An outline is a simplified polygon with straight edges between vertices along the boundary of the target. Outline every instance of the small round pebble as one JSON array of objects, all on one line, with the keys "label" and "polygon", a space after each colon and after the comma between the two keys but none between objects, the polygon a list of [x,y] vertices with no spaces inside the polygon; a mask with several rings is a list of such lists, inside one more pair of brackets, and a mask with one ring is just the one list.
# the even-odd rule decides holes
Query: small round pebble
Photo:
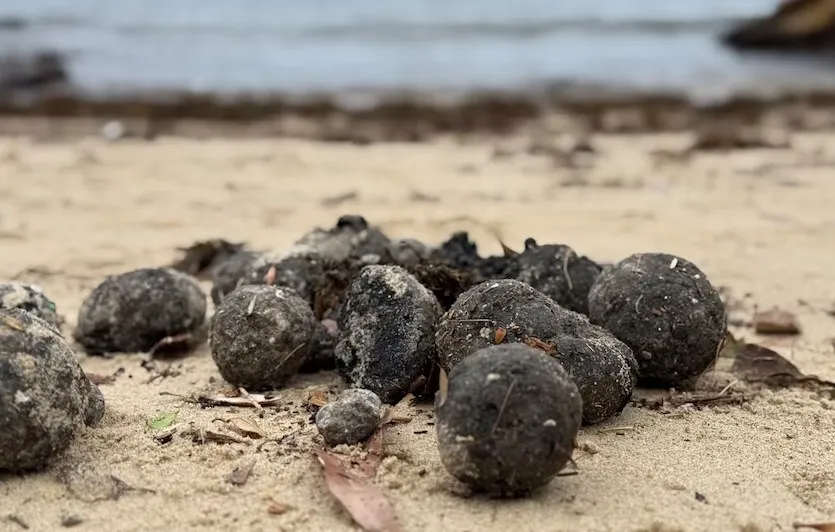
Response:
[{"label": "small round pebble", "polygon": [[83,425],[94,426],[102,419],[105,406],[101,392],[86,376],[76,360],[76,356],[65,340],[53,326],[29,312],[19,309],[0,309],[0,418],[2,425],[0,432],[0,470],[19,471],[42,468],[52,457],[66,449]]},{"label": "small round pebble", "polygon": [[12,282],[0,284],[0,309],[6,309],[19,308],[32,313],[45,321],[54,327],[60,330],[62,320],[56,311],[56,304],[46,296],[41,288],[36,285]]},{"label": "small round pebble", "polygon": [[704,372],[715,360],[727,326],[725,309],[718,291],[696,265],[680,257],[661,253],[642,253],[632,255],[602,273],[593,286],[589,296],[590,320],[606,328],[633,349],[639,368],[639,380],[643,385],[668,387],[685,386]]},{"label": "small round pebble", "polygon": [[586,257],[580,257],[567,245],[538,245],[534,239],[527,239],[524,251],[515,257],[515,279],[526,283],[548,296],[566,309],[588,315],[588,295],[592,285],[601,271],[601,267]]},{"label": "small round pebble", "polygon": [[466,358],[449,373],[446,397],[436,396],[436,430],[441,461],[449,473],[475,490],[505,497],[525,495],[547,484],[568,462],[573,452],[573,443],[581,424],[582,401],[577,387],[559,362],[536,349],[520,344],[509,344],[484,348]]},{"label": "small round pebble", "polygon": [[422,376],[428,376],[435,355],[434,334],[442,309],[435,296],[402,267],[389,265],[371,265],[363,268],[350,285],[339,318],[340,339],[335,352],[337,369],[353,387],[369,389],[378,395],[384,402],[393,404],[405,395],[412,384]]},{"label": "small round pebble", "polygon": [[196,338],[204,338],[207,306],[206,296],[195,278],[169,268],[143,268],[107,278],[93,290],[83,303],[79,312],[75,338],[89,354],[146,352],[165,338],[191,333]]},{"label": "small round pebble", "polygon": [[442,317],[436,334],[437,351],[441,367],[448,372],[479,349],[496,344],[523,343],[555,357],[569,373],[579,389],[583,400],[583,421],[587,424],[598,423],[621,411],[627,404],[636,384],[637,367],[631,349],[607,331],[590,323],[586,316],[563,308],[551,299],[527,284],[516,280],[495,280],[482,283],[465,292]]},{"label": "small round pebble", "polygon": [[359,215],[343,215],[337,221],[336,225],[328,230],[316,229],[307,234],[297,241],[296,245],[312,247],[320,256],[330,261],[339,262],[352,258],[357,258],[367,255],[374,255],[380,258],[385,259],[391,256],[391,242],[388,237],[377,228],[370,225],[366,219]]},{"label": "small round pebble", "polygon": [[211,319],[210,332],[210,344],[212,357],[224,379],[231,384],[252,391],[263,391],[282,387],[296,374],[308,355],[317,322],[309,305],[291,288],[262,285],[248,285],[240,287],[228,294]]},{"label": "small round pebble", "polygon": [[225,296],[234,290],[242,279],[252,270],[256,262],[263,257],[259,252],[248,250],[241,250],[223,261],[212,273],[212,282],[211,297],[215,305],[220,304]]},{"label": "small round pebble", "polygon": [[316,415],[315,421],[318,429],[327,444],[331,446],[342,444],[352,445],[363,441],[372,435],[380,423],[382,412],[382,403],[376,393],[363,389],[349,389],[342,392],[337,399],[322,406]]},{"label": "small round pebble", "polygon": [[312,307],[315,301],[316,289],[324,274],[324,259],[315,248],[305,245],[297,245],[288,249],[265,254],[259,257],[251,263],[242,279],[238,282],[238,286],[253,285],[271,285],[287,287],[293,289]]}]

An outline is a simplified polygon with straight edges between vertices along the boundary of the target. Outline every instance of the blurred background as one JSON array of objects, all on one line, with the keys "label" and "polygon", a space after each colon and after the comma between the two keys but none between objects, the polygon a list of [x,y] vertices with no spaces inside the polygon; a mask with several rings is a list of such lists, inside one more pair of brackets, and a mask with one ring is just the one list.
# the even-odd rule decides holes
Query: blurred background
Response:
[{"label": "blurred background", "polygon": [[[466,91],[482,89],[521,91],[544,86],[568,85],[681,91],[697,97],[716,98],[737,91],[835,87],[835,70],[827,55],[744,51],[723,42],[721,36],[752,19],[771,16],[779,0],[413,0],[405,3],[386,0],[165,0],[5,0],[0,3],[0,88],[38,89],[58,83],[90,96],[135,92],[192,91],[207,93],[336,93],[350,91]],[[827,0],[793,0],[792,4],[833,4]]]}]

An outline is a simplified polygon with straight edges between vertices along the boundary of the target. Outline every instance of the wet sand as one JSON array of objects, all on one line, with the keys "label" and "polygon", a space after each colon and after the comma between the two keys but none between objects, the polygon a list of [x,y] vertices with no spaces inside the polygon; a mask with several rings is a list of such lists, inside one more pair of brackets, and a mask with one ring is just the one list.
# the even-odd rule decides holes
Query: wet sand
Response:
[{"label": "wet sand", "polygon": [[[766,342],[807,372],[834,381],[832,273],[835,269],[835,181],[835,131],[792,133],[790,147],[674,156],[693,140],[688,132],[642,135],[594,134],[596,152],[567,160],[556,150],[530,150],[531,134],[435,137],[423,142],[360,145],[274,137],[131,140],[109,143],[98,137],[0,137],[0,277],[40,283],[67,318],[68,336],[83,298],[105,275],[175,260],[175,248],[203,239],[221,237],[268,249],[286,246],[314,226],[330,226],[341,213],[360,212],[393,237],[414,236],[436,244],[458,229],[469,230],[483,252],[500,252],[493,229],[513,248],[531,235],[541,242],[563,242],[600,261],[615,261],[637,251],[666,251],[696,262],[713,281],[744,302],[735,317],[749,320],[755,308],[778,306],[798,315],[804,334],[792,339],[758,339],[748,327],[734,327],[737,337]],[[607,423],[582,429],[575,457],[580,473],[558,478],[532,499],[496,502],[462,495],[438,461],[430,407],[411,406],[413,421],[386,429],[385,457],[378,476],[405,530],[771,531],[791,529],[792,523],[835,520],[835,399],[812,390],[752,390],[738,382],[732,389],[751,393],[744,404],[659,411],[633,405]],[[101,387],[109,408],[100,427],[86,431],[52,467],[43,473],[0,476],[0,530],[59,530],[65,517],[80,517],[82,530],[356,530],[327,490],[311,451],[321,444],[305,402],[313,389],[337,390],[340,384],[332,374],[299,377],[282,395],[282,406],[259,417],[251,409],[201,408],[160,392],[185,395],[225,388],[205,346],[191,356],[146,370],[137,354],[107,360],[79,355],[85,371],[116,378]],[[178,434],[166,445],[156,443],[147,422],[159,413],[177,410],[179,428],[216,426],[215,418],[252,417],[276,443],[196,444]],[[247,484],[236,488],[223,480],[231,470],[254,459],[257,463]],[[135,488],[114,499],[112,475]],[[288,507],[280,516],[267,512],[274,502]],[[62,126],[49,121],[45,133]]]}]

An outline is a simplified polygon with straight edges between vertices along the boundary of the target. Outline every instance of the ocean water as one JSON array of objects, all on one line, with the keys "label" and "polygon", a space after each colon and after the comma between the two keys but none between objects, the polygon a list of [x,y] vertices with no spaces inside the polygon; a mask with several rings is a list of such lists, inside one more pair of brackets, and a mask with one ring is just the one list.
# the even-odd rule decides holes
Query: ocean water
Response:
[{"label": "ocean water", "polygon": [[777,0],[415,0],[93,0],[0,0],[0,19],[21,20],[20,27],[0,28],[0,52],[53,49],[66,52],[74,82],[87,91],[184,90],[232,92],[275,92],[298,93],[362,90],[420,90],[521,89],[557,83],[591,84],[644,89],[683,90],[710,96],[750,88],[835,87],[835,69],[819,61],[739,54],[724,48],[716,37],[738,21],[772,12]]}]

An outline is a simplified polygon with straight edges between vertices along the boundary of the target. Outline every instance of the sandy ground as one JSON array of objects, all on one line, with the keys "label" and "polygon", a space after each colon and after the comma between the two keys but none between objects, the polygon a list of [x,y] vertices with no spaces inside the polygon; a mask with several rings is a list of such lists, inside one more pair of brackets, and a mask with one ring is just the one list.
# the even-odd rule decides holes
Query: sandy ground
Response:
[{"label": "sandy ground", "polygon": [[[507,243],[518,248],[525,237],[568,244],[597,260],[614,261],[636,251],[666,251],[690,258],[739,299],[748,294],[744,319],[754,307],[779,306],[797,314],[805,332],[798,339],[770,343],[806,372],[835,380],[835,356],[832,345],[835,256],[835,180],[835,133],[794,134],[791,149],[699,154],[686,161],[652,154],[657,150],[678,150],[688,142],[688,136],[594,137],[598,152],[573,169],[525,151],[525,138],[356,146],[278,139],[230,141],[174,139],[108,144],[96,139],[47,143],[0,137],[0,277],[40,283],[66,316],[68,334],[84,295],[106,275],[144,266],[165,264],[176,257],[175,248],[199,239],[222,237],[266,249],[286,246],[315,225],[330,226],[342,212],[360,212],[393,236],[412,236],[436,243],[458,228],[470,230],[484,252],[500,250],[489,228],[495,227]],[[745,405],[662,412],[631,406],[609,422],[582,430],[575,456],[580,474],[556,478],[546,490],[527,500],[495,502],[461,494],[439,463],[429,408],[412,406],[413,422],[388,428],[379,480],[391,498],[404,530],[482,531],[632,530],[751,531],[791,530],[793,522],[835,520],[835,401],[808,390],[763,391]],[[219,390],[224,387],[205,347],[169,367],[142,368],[137,354],[108,360],[80,357],[86,372],[117,377],[101,387],[108,404],[103,424],[82,434],[50,469],[39,474],[0,476],[0,530],[54,530],[78,517],[80,530],[356,530],[349,517],[325,490],[321,469],[310,455],[320,443],[305,403],[311,390],[337,388],[333,375],[302,376],[283,395],[283,406],[258,417],[252,409],[200,408],[167,395]],[[147,423],[158,413],[177,411],[179,428],[218,426],[216,418],[251,417],[278,443],[197,444],[176,434],[169,444],[159,445]],[[223,480],[230,470],[256,459],[249,483],[236,488]],[[112,476],[136,488],[115,498]],[[270,505],[287,507],[280,516],[267,512]],[[738,328],[737,334],[754,341],[752,331]]]}]

